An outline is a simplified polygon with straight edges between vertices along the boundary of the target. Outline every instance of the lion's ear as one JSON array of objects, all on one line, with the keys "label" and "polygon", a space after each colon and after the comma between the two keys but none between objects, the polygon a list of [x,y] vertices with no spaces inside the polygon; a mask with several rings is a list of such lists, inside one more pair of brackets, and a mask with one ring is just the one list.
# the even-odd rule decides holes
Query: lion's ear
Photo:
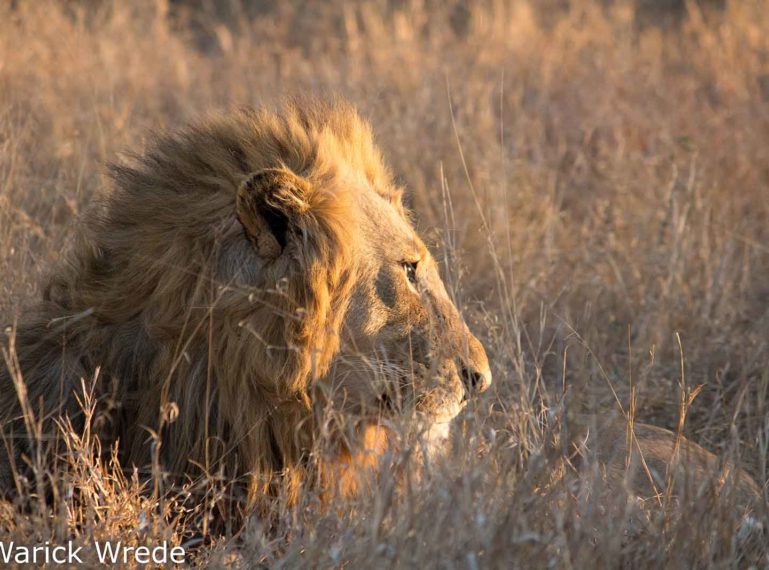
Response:
[{"label": "lion's ear", "polygon": [[270,259],[277,259],[286,247],[292,227],[310,208],[305,198],[309,195],[309,184],[307,180],[284,168],[270,168],[253,173],[243,182],[238,190],[236,201],[236,211],[238,219],[243,227],[247,236],[260,256]]}]

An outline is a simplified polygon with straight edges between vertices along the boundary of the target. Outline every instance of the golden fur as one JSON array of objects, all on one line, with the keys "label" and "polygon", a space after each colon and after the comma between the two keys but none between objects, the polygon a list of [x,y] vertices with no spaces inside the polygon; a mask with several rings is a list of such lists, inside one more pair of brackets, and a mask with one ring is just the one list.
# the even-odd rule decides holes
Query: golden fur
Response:
[{"label": "golden fur", "polygon": [[[673,500],[678,501],[692,499],[711,501],[723,494],[731,495],[741,514],[760,515],[763,494],[761,489],[749,474],[730,461],[716,456],[699,445],[669,430],[638,422],[632,424],[609,413],[598,418],[576,414],[567,418],[558,437],[567,442],[566,454],[559,442],[552,450],[557,457],[568,458],[565,463],[579,473],[600,466],[598,470],[588,475],[591,485],[583,486],[581,493],[596,493],[603,495],[600,502],[603,508],[624,509],[628,506],[623,502],[629,493],[636,498],[638,504],[650,511]],[[590,475],[598,475],[597,480],[591,480]]]},{"label": "golden fur", "polygon": [[[185,130],[158,138],[146,152],[110,168],[115,187],[103,206],[90,216],[74,248],[50,280],[41,303],[21,317],[14,339],[31,409],[52,419],[62,414],[79,419],[75,393],[100,370],[95,387],[104,411],[104,438],[118,442],[124,465],[149,466],[154,448],[164,468],[175,476],[213,474],[244,480],[250,505],[273,493],[277,481],[294,499],[300,484],[310,476],[319,409],[333,401],[374,421],[383,397],[403,414],[407,399],[425,417],[452,417],[461,407],[463,379],[482,390],[490,380],[487,357],[446,296],[434,262],[414,232],[367,124],[346,104],[307,103],[286,105],[280,112],[244,110],[214,117]],[[11,374],[1,371],[0,415],[13,450],[8,457],[18,468],[32,449]],[[372,362],[396,373],[377,394],[367,392],[376,383],[360,371]],[[419,285],[411,284],[400,273],[406,265],[392,261],[409,254],[419,256]],[[160,435],[160,449],[151,446],[151,431]],[[382,250],[376,235],[393,235]],[[340,463],[349,464],[351,455],[344,452]],[[50,420],[42,431],[55,431]]]}]

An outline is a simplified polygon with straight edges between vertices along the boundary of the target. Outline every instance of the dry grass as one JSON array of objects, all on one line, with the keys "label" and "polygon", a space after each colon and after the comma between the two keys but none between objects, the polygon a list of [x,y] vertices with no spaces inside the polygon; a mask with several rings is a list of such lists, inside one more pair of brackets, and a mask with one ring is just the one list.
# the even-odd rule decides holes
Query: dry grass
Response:
[{"label": "dry grass", "polygon": [[599,473],[597,463],[578,476],[563,465],[551,446],[569,409],[597,411],[596,429],[621,406],[634,409],[638,420],[676,429],[681,386],[704,386],[687,411],[685,434],[725,458],[737,459],[760,483],[768,480],[769,400],[769,10],[762,0],[729,1],[722,13],[688,3],[688,16],[676,26],[639,26],[630,3],[573,2],[570,10],[555,11],[534,2],[491,0],[468,5],[414,0],[395,2],[263,3],[247,9],[235,2],[202,3],[202,8],[183,10],[159,0],[130,3],[3,2],[0,13],[0,312],[5,323],[39,294],[40,278],[59,255],[79,216],[105,187],[103,164],[124,149],[140,146],[149,129],[175,125],[213,109],[273,102],[284,94],[341,93],[369,116],[393,168],[408,186],[422,229],[447,263],[447,281],[489,352],[496,383],[456,425],[449,453],[403,490],[385,473],[377,492],[323,513],[309,497],[271,530],[254,521],[245,529],[216,536],[205,528],[206,503],[194,509],[111,464],[92,433],[68,435],[73,461],[53,500],[42,500],[33,483],[22,499],[0,510],[0,540],[26,543],[113,538],[137,544],[165,540],[187,544],[198,563],[312,567],[729,567],[740,562],[734,535],[739,524],[730,496],[683,498],[677,509],[653,510],[639,521],[623,492],[611,493],[617,509],[580,490]]}]

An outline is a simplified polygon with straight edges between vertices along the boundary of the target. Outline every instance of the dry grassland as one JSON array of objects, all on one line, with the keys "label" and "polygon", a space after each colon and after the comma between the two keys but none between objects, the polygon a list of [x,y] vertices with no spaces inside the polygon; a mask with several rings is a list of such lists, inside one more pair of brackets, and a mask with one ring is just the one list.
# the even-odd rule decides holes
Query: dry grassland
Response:
[{"label": "dry grassland", "polygon": [[244,529],[211,530],[206,503],[195,508],[111,463],[92,433],[70,434],[71,468],[47,500],[32,493],[0,508],[0,540],[30,543],[119,539],[135,545],[167,540],[186,546],[191,562],[216,566],[487,568],[734,567],[756,557],[736,538],[741,523],[733,495],[689,492],[674,505],[643,507],[620,487],[602,495],[601,463],[586,449],[579,465],[563,461],[575,412],[594,413],[586,427],[598,431],[623,409],[639,421],[677,429],[682,389],[690,394],[683,433],[726,460],[737,462],[762,484],[769,479],[769,10],[764,0],[729,1],[723,8],[689,2],[678,18],[642,19],[628,2],[537,2],[493,0],[464,4],[426,0],[308,3],[203,2],[187,5],[151,2],[4,2],[0,8],[0,315],[6,324],[40,294],[40,281],[60,256],[82,213],[108,189],[104,165],[128,149],[141,148],[150,131],[179,125],[212,110],[271,103],[291,94],[343,95],[369,117],[385,154],[409,193],[421,229],[444,264],[447,283],[489,353],[496,382],[457,422],[446,457],[431,465],[420,482],[397,487],[386,472],[377,492],[324,511],[309,497],[272,529],[255,520]]}]

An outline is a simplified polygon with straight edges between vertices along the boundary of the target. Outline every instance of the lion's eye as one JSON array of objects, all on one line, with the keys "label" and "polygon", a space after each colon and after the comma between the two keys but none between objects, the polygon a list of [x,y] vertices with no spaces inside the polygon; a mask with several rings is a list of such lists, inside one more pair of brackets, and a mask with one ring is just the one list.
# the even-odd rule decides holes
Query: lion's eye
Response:
[{"label": "lion's eye", "polygon": [[411,284],[415,286],[417,285],[417,268],[418,262],[403,262],[402,265],[408,279]]}]

